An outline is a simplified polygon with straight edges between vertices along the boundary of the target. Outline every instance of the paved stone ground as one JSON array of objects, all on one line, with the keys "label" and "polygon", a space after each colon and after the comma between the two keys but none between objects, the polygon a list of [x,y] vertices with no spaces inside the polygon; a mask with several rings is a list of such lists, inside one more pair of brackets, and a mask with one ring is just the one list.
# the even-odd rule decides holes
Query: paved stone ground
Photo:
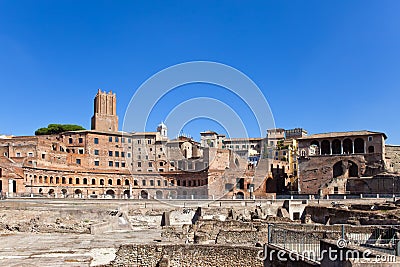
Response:
[{"label": "paved stone ground", "polygon": [[137,229],[133,231],[119,231],[107,232],[101,235],[80,234],[40,233],[20,233],[4,234],[0,235],[1,240],[0,245],[0,266],[94,266],[107,263],[114,259],[116,250],[121,244],[132,243],[142,244],[157,243],[155,240],[160,239],[161,229]]}]

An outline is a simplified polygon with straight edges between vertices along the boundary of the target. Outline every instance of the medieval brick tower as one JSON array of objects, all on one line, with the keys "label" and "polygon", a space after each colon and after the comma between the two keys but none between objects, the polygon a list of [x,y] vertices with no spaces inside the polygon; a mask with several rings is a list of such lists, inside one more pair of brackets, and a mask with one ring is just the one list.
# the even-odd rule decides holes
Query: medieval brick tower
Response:
[{"label": "medieval brick tower", "polygon": [[95,97],[94,102],[94,114],[91,121],[91,129],[94,130],[108,132],[118,132],[118,117],[116,114],[116,95],[111,92],[107,93],[108,92],[103,92],[99,89]]}]

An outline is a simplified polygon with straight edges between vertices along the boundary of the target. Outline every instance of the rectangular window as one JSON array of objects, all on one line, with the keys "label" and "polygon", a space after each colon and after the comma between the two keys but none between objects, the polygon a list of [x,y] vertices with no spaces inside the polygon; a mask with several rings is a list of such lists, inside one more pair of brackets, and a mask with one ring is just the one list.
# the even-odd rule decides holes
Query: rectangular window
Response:
[{"label": "rectangular window", "polygon": [[76,164],[80,165],[81,163],[81,159],[76,159]]},{"label": "rectangular window", "polygon": [[112,167],[113,165],[113,161],[109,161],[109,167]]},{"label": "rectangular window", "polygon": [[99,150],[94,150],[94,155],[99,155]]},{"label": "rectangular window", "polygon": [[146,186],[146,180],[142,180],[142,185],[145,186]]},{"label": "rectangular window", "polygon": [[121,152],[121,157],[125,157],[125,152]]},{"label": "rectangular window", "polygon": [[79,143],[83,143],[83,138],[79,138],[78,141]]},{"label": "rectangular window", "polygon": [[125,168],[126,166],[125,162],[122,162],[121,165],[122,168]]},{"label": "rectangular window", "polygon": [[19,152],[17,152],[16,155],[16,157],[21,157],[21,153]]},{"label": "rectangular window", "polygon": [[99,144],[99,139],[98,138],[94,138],[94,144]]},{"label": "rectangular window", "polygon": [[42,154],[42,159],[45,159],[45,154]]},{"label": "rectangular window", "polygon": [[154,180],[150,180],[150,186],[154,186]]},{"label": "rectangular window", "polygon": [[141,144],[141,140],[140,139],[136,141],[138,142],[136,143]]},{"label": "rectangular window", "polygon": [[72,144],[73,143],[73,139],[71,138],[69,138],[69,144]]},{"label": "rectangular window", "polygon": [[128,143],[131,143],[131,138],[128,138]]},{"label": "rectangular window", "polygon": [[83,149],[79,149],[78,152],[80,154],[84,154],[84,150]]},{"label": "rectangular window", "polygon": [[127,153],[128,158],[131,158],[131,153]]},{"label": "rectangular window", "polygon": [[147,141],[148,144],[151,144],[152,142],[151,138],[150,140],[149,138]]},{"label": "rectangular window", "polygon": [[115,142],[119,142],[119,138],[117,137],[115,137]]},{"label": "rectangular window", "polygon": [[119,157],[119,151],[115,151],[115,157]]},{"label": "rectangular window", "polygon": [[112,142],[112,137],[110,135],[109,140],[109,142]]},{"label": "rectangular window", "polygon": [[121,143],[125,143],[125,138],[122,137],[121,139]]},{"label": "rectangular window", "polygon": [[139,161],[141,159],[141,155],[140,155],[137,156]]},{"label": "rectangular window", "polygon": [[119,167],[119,162],[115,162],[115,167]]},{"label": "rectangular window", "polygon": [[94,165],[97,166],[99,166],[99,161],[94,161]]},{"label": "rectangular window", "polygon": [[141,162],[137,162],[137,166],[139,167],[143,166],[141,164]]},{"label": "rectangular window", "polygon": [[150,167],[152,167],[152,162],[149,162],[148,165]]},{"label": "rectangular window", "polygon": [[113,151],[109,151],[109,156],[113,156]]},{"label": "rectangular window", "polygon": [[28,155],[29,157],[33,157],[33,153],[31,152],[29,152]]},{"label": "rectangular window", "polygon": [[161,186],[161,181],[159,180],[157,180],[157,186]]}]

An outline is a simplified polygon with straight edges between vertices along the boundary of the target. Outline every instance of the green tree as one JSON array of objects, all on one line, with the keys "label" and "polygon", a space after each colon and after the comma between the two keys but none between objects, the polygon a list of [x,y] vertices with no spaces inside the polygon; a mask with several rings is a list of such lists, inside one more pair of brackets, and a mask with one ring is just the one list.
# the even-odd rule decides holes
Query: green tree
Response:
[{"label": "green tree", "polygon": [[63,132],[69,131],[86,130],[82,126],[70,124],[49,124],[48,127],[42,128],[40,128],[35,131],[35,135],[44,135],[57,134]]}]

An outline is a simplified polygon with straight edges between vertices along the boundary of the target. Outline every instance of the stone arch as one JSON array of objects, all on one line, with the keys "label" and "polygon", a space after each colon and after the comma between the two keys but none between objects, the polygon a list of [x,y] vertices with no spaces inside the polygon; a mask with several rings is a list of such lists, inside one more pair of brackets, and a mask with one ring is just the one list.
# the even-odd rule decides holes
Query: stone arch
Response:
[{"label": "stone arch", "polygon": [[74,183],[79,184],[80,184],[80,179],[78,178],[76,178],[76,182]]},{"label": "stone arch", "polygon": [[329,155],[330,153],[330,142],[327,140],[323,140],[321,144],[321,154],[324,155]]},{"label": "stone arch", "polygon": [[374,150],[374,146],[369,146],[368,149],[368,153],[374,153],[375,151]]},{"label": "stone arch", "polygon": [[130,197],[130,190],[124,190],[123,194],[127,196],[129,199]]},{"label": "stone arch", "polygon": [[121,179],[117,179],[117,185],[121,185]]},{"label": "stone arch", "polygon": [[341,154],[341,141],[338,139],[336,139],[332,141],[332,154]]},{"label": "stone arch", "polygon": [[113,184],[113,180],[112,179],[108,179],[108,185],[112,185]]},{"label": "stone arch", "polygon": [[343,153],[346,154],[352,154],[353,152],[353,143],[351,139],[347,138],[343,141]]},{"label": "stone arch", "polygon": [[141,191],[140,195],[142,199],[148,199],[149,197],[148,192],[145,190],[141,190]]},{"label": "stone arch", "polygon": [[361,138],[357,138],[356,140],[355,138],[354,145],[354,153],[365,153],[364,147],[364,143],[365,143],[363,139]]},{"label": "stone arch", "polygon": [[106,192],[106,195],[109,195],[114,197],[115,193],[114,190],[110,189],[109,188]]},{"label": "stone arch", "polygon": [[88,184],[88,182],[87,178],[84,178],[83,180],[83,184],[86,184],[84,185]]},{"label": "stone arch", "polygon": [[64,196],[67,195],[67,189],[62,189],[61,192]]},{"label": "stone arch", "polygon": [[333,165],[333,177],[335,178],[340,176],[344,174],[343,169],[343,162],[341,161],[338,162]]},{"label": "stone arch", "polygon": [[352,161],[347,162],[349,163],[349,177],[359,177],[358,165],[354,162]]},{"label": "stone arch", "polygon": [[166,195],[167,198],[176,199],[177,197],[177,192],[175,191],[169,191],[171,192],[167,193],[167,197]]},{"label": "stone arch", "polygon": [[161,190],[157,190],[159,191],[156,191],[156,198],[158,199],[162,199],[163,197],[163,192]]},{"label": "stone arch", "polygon": [[130,184],[130,183],[129,179],[125,179],[124,185],[125,184],[127,186],[131,185]]},{"label": "stone arch", "polygon": [[81,189],[77,189],[73,192],[77,195],[78,195],[82,194],[82,190]]},{"label": "stone arch", "polygon": [[91,184],[94,185],[96,185],[96,179],[94,178],[91,179]]},{"label": "stone arch", "polygon": [[237,192],[236,195],[236,199],[244,199],[244,193],[242,192]]}]

